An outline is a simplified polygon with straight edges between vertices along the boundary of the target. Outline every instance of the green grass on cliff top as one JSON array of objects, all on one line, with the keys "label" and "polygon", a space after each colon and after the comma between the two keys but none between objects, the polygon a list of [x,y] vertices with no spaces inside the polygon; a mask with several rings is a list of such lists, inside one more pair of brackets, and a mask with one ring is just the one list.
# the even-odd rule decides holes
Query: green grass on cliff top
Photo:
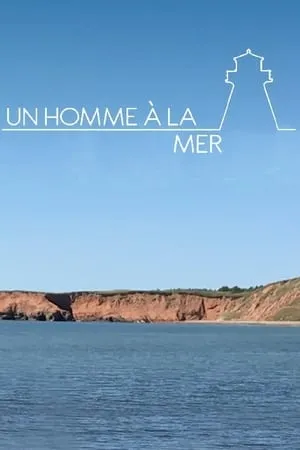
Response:
[{"label": "green grass on cliff top", "polygon": [[[184,289],[180,288],[174,289],[163,289],[149,290],[125,289],[113,290],[83,291],[61,292],[48,292],[47,295],[63,295],[86,294],[96,294],[108,296],[112,296],[117,294],[121,295],[136,294],[168,295],[179,294],[190,294],[199,295],[207,297],[221,298],[223,297],[238,298],[243,296],[263,287],[264,286],[259,286],[247,288],[241,288],[237,286],[232,287],[224,286],[219,289],[213,290],[214,289],[196,288]],[[19,290],[9,291],[5,290],[0,292],[5,293],[14,292],[33,293],[31,294],[40,293],[44,293],[46,292],[34,291],[27,291]]]},{"label": "green grass on cliff top", "polygon": [[119,290],[99,291],[96,292],[103,295],[110,296],[118,294],[124,295],[129,294],[151,294],[155,295],[159,294],[161,295],[184,294],[191,294],[217,298],[226,297],[233,297],[238,298],[248,293],[250,293],[262,287],[263,286],[259,286],[247,288],[241,288],[237,286],[231,287],[224,286],[217,290],[207,289],[200,289],[196,288],[186,289],[177,288],[179,289],[168,289],[160,290],[162,289],[152,290]]},{"label": "green grass on cliff top", "polygon": [[[226,297],[233,298],[239,298],[243,297],[247,298],[252,292],[258,291],[268,286],[275,285],[273,286],[280,285],[285,289],[289,289],[295,282],[299,283],[300,288],[300,278],[293,278],[291,279],[283,280],[267,284],[267,285],[252,286],[247,288],[243,288],[238,286],[229,287],[227,286],[223,286],[218,289],[194,288],[185,289],[181,288],[148,290],[134,289],[103,290],[96,290],[90,291],[86,290],[63,292],[51,292],[51,294],[56,295],[97,294],[105,296],[112,296],[117,294],[121,295],[136,294],[168,295],[177,294],[190,294],[205,296],[205,297],[222,298]],[[11,291],[3,290],[2,293],[7,292],[39,293],[43,294],[46,292],[36,291],[11,290]]]}]

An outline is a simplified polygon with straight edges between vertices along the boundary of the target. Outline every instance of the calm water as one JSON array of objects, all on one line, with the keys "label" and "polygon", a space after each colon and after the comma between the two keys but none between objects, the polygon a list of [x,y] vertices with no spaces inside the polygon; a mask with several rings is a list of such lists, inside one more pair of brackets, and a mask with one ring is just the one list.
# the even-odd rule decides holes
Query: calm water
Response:
[{"label": "calm water", "polygon": [[45,450],[72,450],[83,449],[130,450],[247,449],[300,449],[300,328],[226,325],[164,325],[0,322],[0,449]]}]

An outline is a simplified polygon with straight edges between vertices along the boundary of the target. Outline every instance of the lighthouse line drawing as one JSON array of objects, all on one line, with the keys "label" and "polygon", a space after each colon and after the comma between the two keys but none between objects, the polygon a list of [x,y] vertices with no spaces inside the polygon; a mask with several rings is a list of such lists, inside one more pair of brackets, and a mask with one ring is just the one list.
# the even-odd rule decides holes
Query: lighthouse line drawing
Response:
[{"label": "lighthouse line drawing", "polygon": [[[124,118],[122,113],[132,109],[136,110],[139,108],[127,108],[121,107],[112,119],[109,107],[104,109],[110,113],[106,115],[111,118],[111,127],[102,126],[102,118],[100,126],[100,117],[98,126],[94,126],[94,120],[97,123],[99,108],[94,109],[93,116],[90,116],[85,107],[80,110],[76,108],[56,108],[57,116],[48,116],[48,107],[41,110],[43,126],[39,127],[39,108],[35,108],[35,118],[26,108],[18,107],[18,113],[21,118],[18,123],[13,123],[9,120],[10,114],[10,107],[6,107],[7,123],[7,128],[0,128],[0,131],[7,132],[68,132],[68,131],[79,132],[168,132],[172,133],[177,132],[219,132],[224,131],[224,122],[227,127],[230,120],[227,116],[231,103],[234,92],[234,97],[240,104],[234,119],[241,117],[247,127],[251,124],[256,128],[255,121],[260,128],[261,122],[265,128],[265,122],[260,120],[261,117],[268,117],[270,129],[280,132],[288,132],[297,131],[296,128],[285,128],[280,126],[268,92],[268,85],[273,83],[272,71],[264,68],[264,57],[258,55],[254,53],[248,48],[245,52],[237,56],[233,57],[234,65],[234,69],[226,71],[225,83],[231,86],[229,94],[221,119],[217,128],[198,128],[197,124],[192,115],[190,108],[186,108],[184,115],[179,123],[170,123],[170,108],[168,108],[168,126],[162,126],[155,111],[153,113],[153,103],[149,101],[151,108],[149,115],[149,120],[154,120],[160,124],[153,128],[146,127],[145,123],[148,123],[148,117],[143,125],[128,123],[128,116],[126,119],[126,126],[123,119],[121,126],[119,126],[120,116]],[[265,81],[257,83],[259,89],[251,96],[248,90],[241,89],[241,79],[236,83],[233,80],[243,72],[242,67],[246,68],[250,58],[251,67],[254,59],[253,65],[257,75]],[[77,116],[74,122],[65,122],[62,118],[63,112],[70,111]],[[182,127],[183,120],[193,120],[194,127]],[[56,119],[57,123],[53,129],[48,125],[48,119]],[[256,81],[255,77],[246,77],[247,82]],[[254,107],[250,107],[252,98],[256,103]],[[258,107],[257,99],[262,100],[263,104]],[[249,120],[246,116],[249,111],[251,117]],[[28,126],[26,120],[33,124]],[[238,95],[235,91],[237,83],[237,87]],[[187,112],[189,112],[189,116],[185,117]],[[245,114],[240,114],[242,109]],[[236,121],[233,128],[236,129]],[[22,121],[23,125],[18,127]],[[154,113],[157,117],[152,117]],[[87,126],[82,124],[87,122]],[[211,134],[211,139],[215,136]],[[243,97],[243,93],[247,94]]]},{"label": "lighthouse line drawing", "polygon": [[232,70],[227,70],[226,73],[225,83],[230,84],[231,88],[230,92],[224,111],[219,127],[216,131],[221,131],[228,111],[235,88],[235,83],[229,79],[231,75],[238,72],[238,64],[239,60],[247,56],[250,56],[259,60],[259,70],[267,76],[267,80],[263,83],[263,87],[267,102],[277,131],[296,131],[296,128],[282,128],[279,126],[277,118],[267,89],[267,85],[273,82],[271,71],[272,70],[264,69],[264,57],[254,54],[251,49],[247,49],[246,52],[240,55],[233,58],[236,67]]}]

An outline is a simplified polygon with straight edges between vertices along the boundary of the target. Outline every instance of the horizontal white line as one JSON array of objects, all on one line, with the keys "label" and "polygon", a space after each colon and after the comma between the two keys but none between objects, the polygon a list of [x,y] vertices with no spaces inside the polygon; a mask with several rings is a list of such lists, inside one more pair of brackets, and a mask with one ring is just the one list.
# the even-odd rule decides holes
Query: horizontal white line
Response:
[{"label": "horizontal white line", "polygon": [[[2,128],[1,131],[4,132],[206,132],[210,131],[219,132],[223,130],[221,128],[215,129],[204,129],[194,128],[190,129],[170,128],[151,129],[133,128],[119,128],[121,129],[113,128]],[[294,128],[278,128],[276,131],[280,132],[287,131],[298,131]]]},{"label": "horizontal white line", "polygon": [[209,131],[220,131],[220,129],[204,129],[194,128],[190,129],[172,128],[160,128],[156,129],[156,128],[152,129],[134,128],[100,128],[2,128],[2,132],[186,132]]}]

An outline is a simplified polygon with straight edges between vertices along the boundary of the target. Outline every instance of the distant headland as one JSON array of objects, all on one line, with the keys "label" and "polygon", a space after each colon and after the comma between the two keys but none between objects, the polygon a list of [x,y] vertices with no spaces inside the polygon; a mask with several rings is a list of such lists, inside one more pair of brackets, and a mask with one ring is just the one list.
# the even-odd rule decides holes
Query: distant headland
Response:
[{"label": "distant headland", "polygon": [[141,291],[128,290],[120,291],[48,293],[21,291],[0,291],[0,319],[5,320],[69,321],[94,321],[150,323],[155,322],[184,322],[188,323],[221,322],[300,322],[300,278],[295,278],[265,285],[243,289],[236,286],[232,288],[223,287],[218,290],[196,289],[184,289]]}]

